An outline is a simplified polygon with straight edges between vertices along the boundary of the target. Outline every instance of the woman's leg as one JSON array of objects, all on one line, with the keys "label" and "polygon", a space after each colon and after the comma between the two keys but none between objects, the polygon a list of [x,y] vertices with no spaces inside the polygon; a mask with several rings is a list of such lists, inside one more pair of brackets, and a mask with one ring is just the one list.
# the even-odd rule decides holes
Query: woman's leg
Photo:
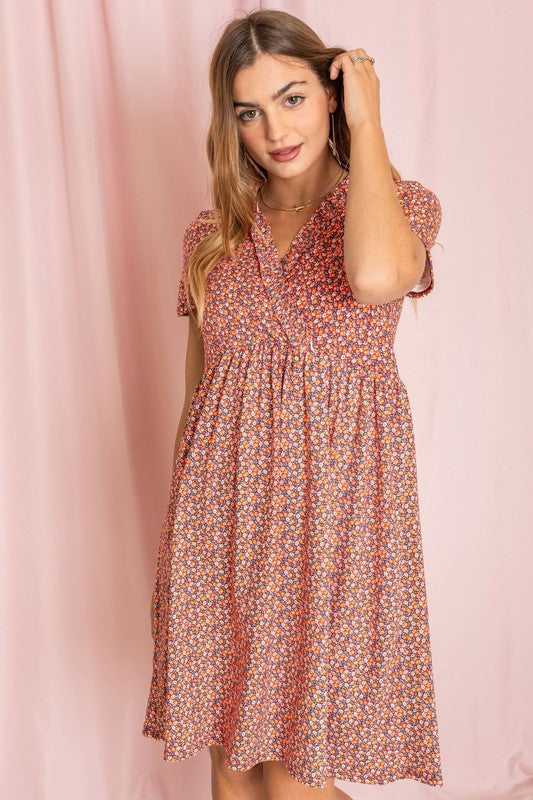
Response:
[{"label": "woman's leg", "polygon": [[333,778],[328,778],[323,788],[309,787],[294,779],[287,770],[283,763],[279,761],[264,761],[263,766],[263,782],[265,793],[265,800],[351,800],[350,796],[335,786]]},{"label": "woman's leg", "polygon": [[230,769],[224,764],[225,756],[224,748],[219,745],[212,745],[208,747],[211,760],[211,778],[212,800],[265,800],[265,795],[263,787],[263,764],[259,763],[247,771],[238,771]]}]

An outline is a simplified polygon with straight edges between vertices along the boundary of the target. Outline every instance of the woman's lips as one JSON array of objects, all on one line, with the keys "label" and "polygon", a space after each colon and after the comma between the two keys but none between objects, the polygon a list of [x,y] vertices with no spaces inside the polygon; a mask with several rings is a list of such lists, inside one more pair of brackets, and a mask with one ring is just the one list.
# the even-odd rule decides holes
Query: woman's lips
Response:
[{"label": "woman's lips", "polygon": [[297,156],[301,149],[301,145],[296,147],[285,153],[271,153],[272,158],[273,158],[277,161],[289,161],[293,159]]}]

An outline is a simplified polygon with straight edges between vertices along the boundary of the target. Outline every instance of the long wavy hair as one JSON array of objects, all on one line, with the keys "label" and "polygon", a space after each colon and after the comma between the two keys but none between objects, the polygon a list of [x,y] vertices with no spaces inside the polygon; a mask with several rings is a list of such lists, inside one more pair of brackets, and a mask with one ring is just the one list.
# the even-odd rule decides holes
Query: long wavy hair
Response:
[{"label": "long wavy hair", "polygon": [[[349,169],[350,135],[343,104],[343,76],[342,69],[334,81],[329,76],[331,61],[347,49],[340,47],[327,47],[313,30],[299,18],[279,10],[256,10],[234,19],[227,24],[212,54],[209,72],[209,81],[212,99],[212,113],[206,140],[207,156],[212,173],[211,192],[214,216],[203,219],[208,223],[216,223],[217,227],[200,240],[190,255],[186,272],[189,312],[192,313],[191,296],[196,306],[198,327],[202,326],[204,309],[205,279],[218,262],[226,256],[233,257],[253,224],[257,189],[268,179],[268,172],[247,153],[240,139],[233,104],[233,89],[235,77],[241,69],[251,66],[261,54],[280,55],[302,60],[314,71],[325,88],[336,86],[337,107],[333,114],[333,124],[339,163]],[[392,179],[401,180],[399,171],[391,164]]]}]

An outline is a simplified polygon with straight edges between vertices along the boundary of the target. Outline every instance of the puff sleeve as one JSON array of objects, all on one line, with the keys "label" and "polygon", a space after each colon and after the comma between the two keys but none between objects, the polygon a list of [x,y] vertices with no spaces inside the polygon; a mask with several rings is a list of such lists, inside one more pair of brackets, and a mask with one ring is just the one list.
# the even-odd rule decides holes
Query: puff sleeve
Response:
[{"label": "puff sleeve", "polygon": [[[195,224],[193,221],[186,229],[183,236],[182,257],[182,264],[181,273],[179,279],[177,297],[177,316],[189,316],[188,296],[187,295],[186,282],[188,263],[190,256],[196,245],[197,241],[194,236],[194,230]],[[190,296],[190,302],[193,313],[196,314],[197,310],[192,296]]]},{"label": "puff sleeve", "polygon": [[420,281],[406,296],[417,298],[426,295],[433,289],[434,283],[433,265],[430,251],[435,243],[440,227],[442,219],[442,211],[440,203],[437,197],[431,190],[415,180],[395,181],[399,201],[408,220],[412,231],[418,235],[426,249],[426,262],[424,272]]},{"label": "puff sleeve", "polygon": [[200,212],[196,218],[189,224],[185,230],[183,238],[182,257],[182,268],[178,284],[176,312],[180,316],[189,316],[189,299],[190,307],[195,315],[197,314],[197,307],[191,295],[188,295],[187,288],[188,264],[193,251],[203,238],[212,233],[217,229],[219,222],[213,210],[209,209]]}]

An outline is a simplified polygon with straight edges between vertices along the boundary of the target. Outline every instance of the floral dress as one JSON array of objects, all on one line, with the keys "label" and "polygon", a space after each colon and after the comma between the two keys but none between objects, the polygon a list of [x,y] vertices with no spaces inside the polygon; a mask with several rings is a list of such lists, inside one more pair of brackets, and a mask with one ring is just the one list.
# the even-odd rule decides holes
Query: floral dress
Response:
[{"label": "floral dress", "polygon": [[[261,761],[280,760],[295,779],[311,787],[324,787],[327,778],[382,784],[407,777],[432,786],[442,784],[418,498],[415,447],[409,397],[397,368],[393,344],[404,297],[381,304],[364,304],[354,299],[343,267],[343,242],[348,176],[328,195],[297,234],[284,258],[278,256],[269,223],[257,205],[255,219],[236,256],[223,258],[207,276],[203,334],[205,365],[203,377],[194,391],[172,477],[168,507],[159,542],[155,588],[153,671],[142,734],[164,742],[164,761],[187,759],[213,743],[224,746],[228,767],[245,771]],[[441,224],[441,205],[433,192],[415,180],[395,181],[397,197],[411,226],[426,247],[426,268],[420,283],[406,296],[421,297],[432,291],[434,278],[430,252]],[[188,259],[196,244],[218,224],[210,210],[201,211],[185,232],[177,314],[188,315],[185,281]]]}]

